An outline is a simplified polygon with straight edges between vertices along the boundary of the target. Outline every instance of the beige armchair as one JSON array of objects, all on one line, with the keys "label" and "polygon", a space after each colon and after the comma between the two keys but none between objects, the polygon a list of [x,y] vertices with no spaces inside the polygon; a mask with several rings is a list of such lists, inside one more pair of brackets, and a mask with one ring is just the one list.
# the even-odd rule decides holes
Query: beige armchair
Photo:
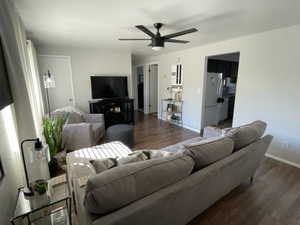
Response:
[{"label": "beige armchair", "polygon": [[105,133],[105,129],[104,116],[103,114],[88,114],[81,111],[73,107],[68,106],[68,107],[63,108],[55,110],[52,114],[54,116],[64,115],[69,114],[65,125],[64,126],[62,134],[63,142],[67,151],[72,151],[83,148],[94,146],[98,144],[100,140],[104,137]]}]

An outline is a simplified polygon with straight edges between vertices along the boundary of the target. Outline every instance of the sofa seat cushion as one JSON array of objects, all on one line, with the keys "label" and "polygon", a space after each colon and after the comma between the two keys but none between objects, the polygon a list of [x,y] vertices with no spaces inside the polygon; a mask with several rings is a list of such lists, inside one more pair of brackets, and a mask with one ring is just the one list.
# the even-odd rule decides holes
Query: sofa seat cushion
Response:
[{"label": "sofa seat cushion", "polygon": [[256,141],[263,136],[264,133],[267,125],[265,122],[261,121],[255,121],[253,122],[239,127],[223,129],[222,131],[222,135],[228,137],[230,137],[234,142],[234,151],[237,151],[246,146]]},{"label": "sofa seat cushion", "polygon": [[226,137],[212,137],[214,138],[209,138],[196,143],[185,145],[186,149],[184,153],[190,156],[194,159],[195,163],[195,170],[198,170],[211,164],[230,155],[233,151],[234,144],[232,140],[230,138]]},{"label": "sofa seat cushion", "polygon": [[194,162],[191,157],[183,154],[175,154],[173,156],[133,163],[113,168],[91,177],[89,179],[86,186],[86,193],[84,203],[85,207],[90,213],[99,214],[106,214],[131,203],[165,187],[181,180],[190,175],[194,166]]}]

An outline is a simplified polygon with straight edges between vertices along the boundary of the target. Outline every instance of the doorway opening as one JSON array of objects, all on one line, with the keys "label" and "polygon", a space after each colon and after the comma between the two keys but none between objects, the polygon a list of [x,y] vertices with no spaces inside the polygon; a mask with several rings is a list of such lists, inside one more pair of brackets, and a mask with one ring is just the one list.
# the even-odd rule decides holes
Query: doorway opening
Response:
[{"label": "doorway opening", "polygon": [[135,90],[134,90],[136,102],[136,109],[141,112],[145,114],[151,114],[157,116],[158,108],[158,64],[154,63],[153,64],[149,64],[137,66],[136,69],[136,74],[134,86]]},{"label": "doorway opening", "polygon": [[238,52],[225,54],[220,55],[210,56],[206,58],[207,62],[206,74],[205,78],[204,87],[204,103],[203,116],[202,123],[203,127],[208,126],[216,126],[222,128],[232,127],[232,123],[234,114],[234,108],[236,92],[240,54],[241,53]]},{"label": "doorway opening", "polygon": [[144,68],[143,66],[139,66],[138,68],[137,66],[137,88],[137,95],[138,111],[144,112]]}]

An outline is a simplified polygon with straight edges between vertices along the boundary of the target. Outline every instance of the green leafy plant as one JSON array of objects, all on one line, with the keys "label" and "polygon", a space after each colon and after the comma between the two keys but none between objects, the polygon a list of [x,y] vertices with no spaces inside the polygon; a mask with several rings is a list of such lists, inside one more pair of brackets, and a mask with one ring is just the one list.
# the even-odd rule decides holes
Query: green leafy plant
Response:
[{"label": "green leafy plant", "polygon": [[41,195],[47,192],[48,186],[47,181],[45,180],[39,180],[35,181],[35,182],[33,186],[34,191]]},{"label": "green leafy plant", "polygon": [[68,115],[64,116],[47,117],[43,118],[43,132],[47,145],[48,143],[50,156],[49,168],[50,176],[52,177],[56,176],[59,169],[59,165],[58,161],[55,157],[56,155],[64,150],[64,148],[62,140],[62,133],[63,127],[67,119]]},{"label": "green leafy plant", "polygon": [[48,118],[48,117],[43,118],[43,132],[47,145],[48,143],[50,154],[51,160],[53,159],[56,154],[64,150],[64,147],[62,141],[62,130],[67,118],[67,116],[63,116],[59,117],[52,117]]}]

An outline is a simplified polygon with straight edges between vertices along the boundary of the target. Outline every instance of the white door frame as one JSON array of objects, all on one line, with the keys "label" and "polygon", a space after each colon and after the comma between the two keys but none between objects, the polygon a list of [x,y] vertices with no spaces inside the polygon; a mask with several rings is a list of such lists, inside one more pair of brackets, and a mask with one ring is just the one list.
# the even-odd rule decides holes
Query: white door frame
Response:
[{"label": "white door frame", "polygon": [[[157,116],[159,119],[160,105],[160,81],[159,77],[160,71],[160,67],[159,62],[155,61],[153,62],[148,62],[143,64],[139,64],[134,66],[135,74],[136,74],[137,67],[144,67],[144,114],[149,114],[149,106],[148,102],[149,96],[149,66],[155,64],[158,66],[157,73],[158,73],[157,86],[157,112],[158,110]],[[136,100],[137,98],[137,96],[133,96],[135,97]],[[135,94],[135,91],[134,92]]]},{"label": "white door frame", "polygon": [[[201,119],[200,130],[204,128],[205,111],[206,95],[206,84],[208,72],[207,69],[208,64],[208,60],[210,57],[229,54],[235,53],[239,53],[240,54],[239,59],[239,65],[240,63],[241,55],[241,51],[233,51],[235,52],[230,52],[211,55],[205,56],[204,67],[203,85],[202,90],[202,100],[201,115]],[[234,120],[235,114],[234,112],[233,116],[233,120]],[[239,74],[239,68],[238,70],[238,76]],[[238,84],[237,82],[236,87]],[[236,98],[235,101],[236,103]],[[238,80],[237,81],[238,83]],[[234,111],[235,113],[235,110]]]},{"label": "white door frame", "polygon": [[73,102],[72,100],[73,106],[76,106],[76,102],[74,88],[73,74],[71,60],[71,56],[58,55],[44,54],[38,54],[38,57],[45,57],[62,58],[68,60],[68,65],[70,70],[71,76],[70,75],[71,89],[72,96]]}]

